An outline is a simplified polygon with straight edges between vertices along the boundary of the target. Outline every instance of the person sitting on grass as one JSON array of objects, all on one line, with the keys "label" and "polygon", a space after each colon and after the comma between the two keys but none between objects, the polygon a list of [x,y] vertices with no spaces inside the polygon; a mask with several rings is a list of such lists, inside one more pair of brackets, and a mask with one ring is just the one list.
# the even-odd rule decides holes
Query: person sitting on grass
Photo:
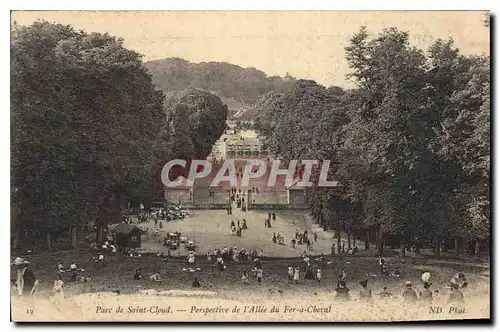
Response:
[{"label": "person sitting on grass", "polygon": [[382,292],[379,293],[379,296],[383,298],[387,298],[392,296],[392,293],[388,292],[387,287],[384,286]]},{"label": "person sitting on grass", "polygon": [[143,278],[141,273],[142,269],[141,268],[137,268],[134,275],[133,280],[142,280]]},{"label": "person sitting on grass", "polygon": [[433,299],[433,294],[431,290],[430,291],[430,286],[433,284],[429,282],[424,282],[424,290],[421,292],[420,293],[419,300],[423,302],[431,303]]},{"label": "person sitting on grass", "polygon": [[248,275],[246,271],[247,270],[243,270],[242,275],[242,282],[244,285],[248,285],[249,284]]},{"label": "person sitting on grass", "polygon": [[367,286],[368,281],[369,280],[365,279],[359,282],[361,283],[359,283],[362,287],[362,288],[359,294],[360,300],[364,300],[366,301],[371,300],[372,296],[372,292],[369,288],[368,290],[368,284]]},{"label": "person sitting on grass", "polygon": [[158,282],[162,281],[162,279],[159,273],[157,272],[155,273],[149,277],[151,281],[152,280]]},{"label": "person sitting on grass", "polygon": [[461,288],[467,288],[468,284],[468,282],[464,274],[462,273],[457,273],[454,278],[455,278],[460,289]]},{"label": "person sitting on grass", "polygon": [[336,290],[336,297],[342,299],[347,300],[349,297],[349,290],[346,285],[346,282],[342,280],[339,280],[338,284],[335,290]]},{"label": "person sitting on grass", "polygon": [[409,281],[408,280],[405,284],[405,289],[402,295],[403,297],[404,302],[410,304],[414,304],[418,301],[418,297],[415,291],[412,287],[412,283]]},{"label": "person sitting on grass", "polygon": [[400,272],[398,268],[396,268],[391,272],[391,276],[394,277],[399,278],[400,276]]},{"label": "person sitting on grass", "polygon": [[59,275],[57,275],[56,280],[55,278],[53,289],[55,293],[62,293],[63,291],[62,286],[63,288],[64,283],[61,279],[61,276]]},{"label": "person sitting on grass", "polygon": [[94,262],[102,262],[104,258],[105,257],[101,254],[103,253],[98,252],[97,255],[98,256],[93,258]]},{"label": "person sitting on grass", "polygon": [[450,304],[457,303],[463,303],[464,301],[464,296],[462,292],[459,289],[460,286],[458,282],[454,277],[451,281],[450,286],[451,289],[447,303],[452,303]]}]

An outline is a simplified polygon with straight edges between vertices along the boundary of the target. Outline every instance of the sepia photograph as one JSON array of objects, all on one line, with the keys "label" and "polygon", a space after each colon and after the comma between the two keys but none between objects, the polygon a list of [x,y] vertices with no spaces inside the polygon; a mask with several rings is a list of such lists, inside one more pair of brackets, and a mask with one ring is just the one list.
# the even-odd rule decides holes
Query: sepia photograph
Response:
[{"label": "sepia photograph", "polygon": [[354,323],[491,321],[491,124],[490,11],[477,11],[89,11],[10,11],[10,290],[11,322],[290,322]]}]

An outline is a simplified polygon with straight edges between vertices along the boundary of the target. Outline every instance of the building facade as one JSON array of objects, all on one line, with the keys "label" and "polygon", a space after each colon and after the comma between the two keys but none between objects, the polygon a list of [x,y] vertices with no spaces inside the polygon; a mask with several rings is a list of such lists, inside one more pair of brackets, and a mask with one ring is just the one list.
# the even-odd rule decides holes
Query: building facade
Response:
[{"label": "building facade", "polygon": [[262,143],[254,130],[239,131],[232,127],[230,122],[228,124],[228,129],[215,144],[210,155],[210,159],[215,160],[237,159],[242,158],[266,158],[271,157],[270,152],[266,149],[263,148]]}]

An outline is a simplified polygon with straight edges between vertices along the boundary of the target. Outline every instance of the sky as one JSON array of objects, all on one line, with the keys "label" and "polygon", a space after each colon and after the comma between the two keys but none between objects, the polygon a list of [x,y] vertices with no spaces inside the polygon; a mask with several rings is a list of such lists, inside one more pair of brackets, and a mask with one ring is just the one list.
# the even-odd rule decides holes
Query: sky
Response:
[{"label": "sky", "polygon": [[263,71],[267,74],[284,76],[287,72],[294,77],[314,80],[323,85],[351,86],[346,78],[349,68],[345,58],[345,49],[350,38],[362,25],[366,26],[370,35],[376,35],[385,28],[394,27],[409,32],[412,44],[424,50],[436,39],[452,37],[463,54],[489,54],[490,38],[489,29],[483,26],[484,12],[476,11],[276,11],[235,11],[231,12],[215,11],[145,11],[141,12],[121,11],[12,11],[11,20],[23,25],[28,24],[40,19],[63,24],[68,24],[88,32],[105,32],[124,39],[124,46],[143,54],[145,61],[171,57],[178,57],[193,62],[214,61],[227,62],[244,67],[253,67]]}]

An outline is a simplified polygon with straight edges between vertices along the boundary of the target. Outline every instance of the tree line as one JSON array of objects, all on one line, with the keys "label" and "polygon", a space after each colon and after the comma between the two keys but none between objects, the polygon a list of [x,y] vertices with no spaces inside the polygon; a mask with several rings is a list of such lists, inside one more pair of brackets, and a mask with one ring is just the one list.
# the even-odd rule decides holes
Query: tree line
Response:
[{"label": "tree line", "polygon": [[254,68],[245,68],[232,64],[224,62],[210,62],[194,63],[178,58],[166,58],[145,63],[146,67],[153,76],[153,82],[166,92],[179,91],[192,87],[202,89],[216,93],[221,97],[240,102],[244,105],[251,105],[263,94],[271,91],[286,92],[297,81],[287,73],[285,77],[275,76],[268,76],[263,72]]},{"label": "tree line", "polygon": [[353,89],[327,88],[312,81],[300,80],[291,91],[284,93],[271,92],[260,98],[256,106],[258,111],[253,125],[268,148],[286,159],[331,159],[333,176],[342,184],[334,190],[309,189],[307,193],[311,211],[324,228],[337,231],[338,250],[340,250],[340,232],[346,232],[351,243],[351,235],[364,238],[367,245],[374,243],[377,251],[382,253],[387,242],[400,247],[404,254],[405,248],[413,248],[417,253],[422,248],[433,248],[435,257],[439,256],[441,250],[454,247],[457,256],[461,249],[471,245],[478,256],[482,243],[488,242],[490,235],[490,56],[463,55],[459,51],[451,40],[436,40],[425,52],[411,45],[408,33],[390,27],[371,39],[364,26],[350,40],[345,50],[350,70],[348,77],[355,85]]},{"label": "tree line", "polygon": [[214,142],[220,137],[226,126],[227,108],[218,97],[206,91],[191,88],[166,95],[155,86],[138,53],[125,48],[121,39],[106,34],[78,31],[69,26],[40,21],[28,26],[20,26],[14,23],[11,27],[11,225],[12,243],[14,247],[34,247],[42,241],[48,248],[52,247],[59,237],[69,233],[72,246],[77,246],[77,237],[89,222],[94,222],[97,227],[97,238],[102,241],[104,225],[121,221],[121,213],[130,201],[141,200],[146,205],[163,197],[160,175],[161,169],[168,160],[186,157],[206,158]]}]

